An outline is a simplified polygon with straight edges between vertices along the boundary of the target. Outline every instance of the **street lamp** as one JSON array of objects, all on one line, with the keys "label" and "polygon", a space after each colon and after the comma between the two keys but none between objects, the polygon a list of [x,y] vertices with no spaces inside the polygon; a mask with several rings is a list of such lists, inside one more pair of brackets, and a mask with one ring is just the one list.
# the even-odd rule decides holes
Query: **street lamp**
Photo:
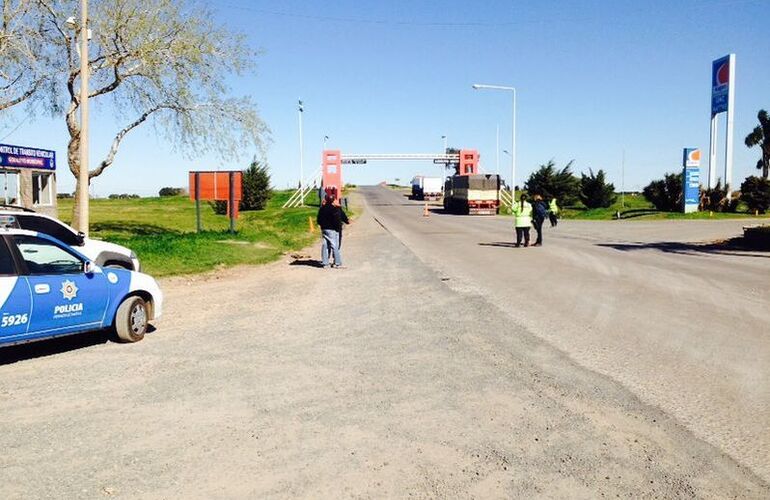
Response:
[{"label": "street lamp", "polygon": [[78,214],[78,229],[87,236],[89,231],[89,164],[88,160],[89,114],[88,104],[89,94],[89,65],[88,42],[90,38],[88,26],[88,0],[80,0],[81,17],[79,26],[74,17],[68,18],[65,22],[65,26],[73,30],[79,30],[80,82],[79,104],[80,108],[80,123],[79,162],[78,183],[80,188],[77,194]]},{"label": "street lamp", "polygon": [[497,85],[477,84],[473,84],[472,87],[475,90],[499,90],[512,92],[512,152],[510,153],[511,159],[511,186],[512,204],[515,199],[515,191],[516,155],[516,91],[515,87]]},{"label": "street lamp", "polygon": [[444,152],[446,155],[448,144],[448,139],[446,135],[442,135],[441,137],[443,140],[444,148]]}]

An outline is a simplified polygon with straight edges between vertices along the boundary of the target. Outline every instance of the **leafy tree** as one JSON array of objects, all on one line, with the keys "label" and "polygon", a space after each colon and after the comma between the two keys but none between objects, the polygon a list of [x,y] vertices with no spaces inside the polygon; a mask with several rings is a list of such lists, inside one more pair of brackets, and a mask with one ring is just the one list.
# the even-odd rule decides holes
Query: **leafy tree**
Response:
[{"label": "leafy tree", "polygon": [[565,167],[560,170],[557,168],[554,161],[551,160],[547,163],[541,165],[537,171],[531,173],[525,184],[525,188],[530,195],[539,194],[547,200],[556,197],[561,206],[573,205],[577,202],[580,189],[580,180],[572,174],[571,170],[574,160],[569,162]]},{"label": "leafy tree", "polygon": [[745,143],[747,147],[751,148],[755,146],[759,146],[761,151],[761,156],[757,163],[756,168],[762,170],[762,178],[767,179],[770,173],[770,118],[766,110],[759,110],[758,115],[759,125],[749,134],[745,137]]},{"label": "leafy tree", "polygon": [[606,208],[612,205],[615,201],[617,197],[614,193],[614,185],[610,183],[605,183],[605,172],[601,169],[595,174],[589,168],[589,175],[581,174],[579,199],[588,209],[599,208]]},{"label": "leafy tree", "polygon": [[[103,157],[88,174],[89,180],[99,176],[112,165],[122,142],[129,133],[146,122],[153,124],[158,135],[191,156],[212,152],[231,159],[249,147],[260,146],[268,131],[249,97],[231,97],[225,81],[252,67],[256,53],[246,45],[245,37],[218,24],[203,3],[192,0],[103,0],[91,3],[89,25],[93,34],[89,46],[90,87],[88,100],[94,103],[93,108],[112,115],[120,123]],[[76,31],[66,27],[65,20],[79,11],[79,0],[25,0],[39,8],[43,21],[39,29],[41,54],[45,54],[44,66],[38,74],[50,75],[50,85],[38,86],[36,95],[42,93],[56,116],[63,115],[69,136],[67,155],[69,169],[76,178],[76,191],[89,188],[79,184],[81,128],[79,118],[81,83]],[[79,227],[77,200],[73,208],[73,225]]]},{"label": "leafy tree", "polygon": [[683,174],[666,174],[662,180],[657,180],[653,181],[643,189],[643,194],[646,199],[655,206],[656,209],[669,212],[681,210],[683,199]]},{"label": "leafy tree", "polygon": [[770,179],[753,176],[749,176],[741,185],[741,198],[747,205],[751,213],[757,211],[761,213],[766,213],[770,207]]},{"label": "leafy tree", "polygon": [[272,191],[270,187],[270,174],[266,165],[261,165],[255,158],[248,168],[243,171],[242,198],[240,205],[240,210],[260,210],[264,209],[269,199],[272,195]]}]

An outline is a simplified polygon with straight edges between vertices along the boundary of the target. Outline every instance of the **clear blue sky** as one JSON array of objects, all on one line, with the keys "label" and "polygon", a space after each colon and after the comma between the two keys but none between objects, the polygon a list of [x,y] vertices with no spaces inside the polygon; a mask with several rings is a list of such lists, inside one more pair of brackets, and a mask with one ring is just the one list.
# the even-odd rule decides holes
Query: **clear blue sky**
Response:
[{"label": "clear blue sky", "polygon": [[[752,173],[760,151],[743,146],[743,138],[755,126],[758,109],[770,109],[770,0],[524,2],[520,1],[341,1],[337,2],[224,0],[210,3],[221,22],[248,34],[250,44],[263,50],[256,72],[231,81],[235,94],[252,94],[273,134],[266,156],[276,187],[296,184],[299,172],[297,98],[304,99],[305,167],[309,171],[318,165],[324,135],[330,136],[329,146],[347,152],[439,152],[442,148],[442,135],[448,135],[450,146],[479,149],[484,169],[495,172],[495,129],[500,126],[501,149],[510,149],[511,103],[508,93],[471,90],[471,83],[509,84],[518,88],[517,175],[519,184],[539,164],[553,158],[560,164],[574,158],[576,171],[604,169],[619,189],[622,150],[626,150],[626,189],[637,189],[666,172],[679,170],[684,146],[703,149],[702,178],[706,175],[709,124],[711,60],[736,52],[735,186]],[[101,196],[116,192],[156,193],[161,186],[185,186],[188,169],[243,168],[252,156],[246,153],[240,162],[225,163],[215,158],[188,159],[156,139],[150,126],[127,139],[110,170],[96,180],[92,191]],[[6,136],[16,124],[7,122],[0,126],[2,142],[56,149],[60,158],[59,191],[71,190],[74,182],[64,167],[66,137],[63,121],[37,120]],[[345,168],[345,181],[360,184],[438,173],[440,169],[428,163],[376,163]],[[92,162],[97,162],[119,124],[100,113],[92,137]],[[509,176],[509,158],[501,153],[501,174]]]}]

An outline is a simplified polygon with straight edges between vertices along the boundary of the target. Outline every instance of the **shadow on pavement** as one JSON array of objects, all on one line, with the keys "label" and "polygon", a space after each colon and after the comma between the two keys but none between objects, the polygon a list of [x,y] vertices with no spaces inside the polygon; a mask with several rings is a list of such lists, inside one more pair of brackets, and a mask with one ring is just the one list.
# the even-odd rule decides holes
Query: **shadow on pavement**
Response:
[{"label": "shadow on pavement", "polygon": [[[113,341],[117,342],[117,336],[110,328],[101,330],[76,334],[0,348],[0,366],[15,363],[21,361],[55,355]],[[150,335],[157,330],[153,325],[148,325],[146,335]]]},{"label": "shadow on pavement", "polygon": [[517,248],[514,242],[491,242],[487,243],[481,243],[477,244],[480,246],[497,247],[514,248]]},{"label": "shadow on pavement", "polygon": [[321,262],[317,260],[313,259],[296,259],[289,263],[290,266],[305,266],[319,268],[324,268]]},{"label": "shadow on pavement", "polygon": [[90,332],[46,340],[34,342],[7,347],[0,349],[0,365],[5,365],[36,358],[54,355],[83,348],[106,343],[111,339],[111,332],[103,329],[102,331]]},{"label": "shadow on pavement", "polygon": [[742,244],[742,238],[735,238],[724,242],[706,243],[657,242],[647,243],[600,243],[596,246],[611,248],[621,251],[648,250],[656,250],[667,253],[690,255],[709,254],[728,255],[746,257],[770,258],[770,252],[758,250],[755,248],[748,247]]}]

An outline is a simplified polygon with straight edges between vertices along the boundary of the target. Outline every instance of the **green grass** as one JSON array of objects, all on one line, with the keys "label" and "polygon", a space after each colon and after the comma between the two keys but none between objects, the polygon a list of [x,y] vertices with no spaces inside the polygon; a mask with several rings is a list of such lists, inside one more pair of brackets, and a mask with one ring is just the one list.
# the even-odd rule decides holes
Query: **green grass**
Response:
[{"label": "green grass", "polygon": [[[293,209],[282,209],[281,205],[291,196],[291,191],[279,191],[274,194],[265,210],[241,212],[237,221],[237,234],[229,234],[229,219],[223,215],[216,215],[206,201],[201,203],[203,232],[196,233],[195,204],[186,197],[145,198],[130,200],[116,200],[96,199],[91,201],[91,232],[90,236],[123,245],[135,251],[139,257],[144,271],[155,276],[196,273],[213,269],[217,267],[241,264],[260,264],[276,260],[286,252],[302,249],[318,239],[318,230],[310,234],[308,217],[314,220],[318,209],[317,201],[308,196],[307,201],[316,205]],[[72,213],[72,200],[59,200],[59,212],[63,221],[70,222]]]},{"label": "green grass", "polygon": [[[686,214],[679,212],[660,212],[640,194],[626,194],[622,204],[620,194],[612,206],[606,208],[588,209],[581,205],[565,207],[560,207],[560,217],[565,219],[582,220],[612,220],[616,218],[616,213],[620,212],[623,219],[635,220],[688,219],[728,219],[754,217],[754,214],[747,213],[745,207],[739,205],[739,212],[735,213],[703,212],[697,212]],[[510,215],[510,209],[505,209],[505,214]]]}]

